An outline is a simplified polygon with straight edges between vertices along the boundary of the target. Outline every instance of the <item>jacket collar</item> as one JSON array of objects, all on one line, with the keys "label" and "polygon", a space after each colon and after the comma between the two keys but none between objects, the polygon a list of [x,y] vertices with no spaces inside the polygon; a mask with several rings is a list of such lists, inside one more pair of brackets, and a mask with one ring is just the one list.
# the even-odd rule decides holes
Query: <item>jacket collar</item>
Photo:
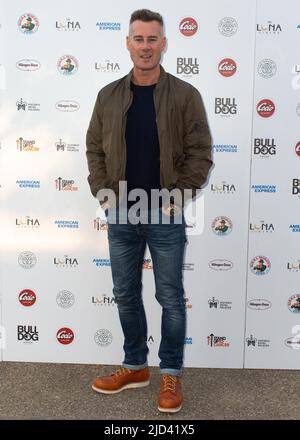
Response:
[{"label": "jacket collar", "polygon": [[[156,86],[156,89],[160,89],[163,85],[165,82],[167,78],[167,74],[161,64],[160,66],[160,74],[158,82]],[[126,87],[130,89],[130,86],[133,73],[133,67],[125,78],[125,81]]]}]

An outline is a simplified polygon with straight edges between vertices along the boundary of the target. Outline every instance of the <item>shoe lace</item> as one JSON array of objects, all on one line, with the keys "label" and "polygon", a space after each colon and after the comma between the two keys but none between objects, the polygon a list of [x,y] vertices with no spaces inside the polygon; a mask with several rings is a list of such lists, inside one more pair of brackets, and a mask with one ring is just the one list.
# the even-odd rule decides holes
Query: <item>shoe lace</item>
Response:
[{"label": "shoe lace", "polygon": [[170,391],[175,392],[176,388],[176,384],[177,380],[176,376],[168,375],[163,375],[163,383],[162,381],[163,392],[168,391]]},{"label": "shoe lace", "polygon": [[130,373],[130,370],[126,368],[122,367],[118,369],[113,373],[112,372],[111,376],[120,376],[128,373],[129,371]]}]

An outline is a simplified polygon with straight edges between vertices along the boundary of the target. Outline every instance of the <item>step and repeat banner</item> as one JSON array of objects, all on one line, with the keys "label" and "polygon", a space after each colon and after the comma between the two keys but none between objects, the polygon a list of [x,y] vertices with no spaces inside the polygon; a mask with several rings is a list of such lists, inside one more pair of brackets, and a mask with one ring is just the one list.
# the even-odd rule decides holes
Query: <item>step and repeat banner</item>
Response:
[{"label": "step and repeat banner", "polygon": [[[214,165],[208,183],[197,200],[197,217],[193,216],[191,204],[186,210],[188,243],[183,270],[188,321],[185,354],[186,367],[251,368],[298,368],[300,332],[299,249],[298,221],[300,186],[299,164],[300,68],[295,41],[300,39],[300,6],[293,0],[282,2],[229,0],[191,1],[188,6],[171,2],[114,1],[109,4],[93,0],[83,5],[67,0],[60,3],[59,9],[49,2],[41,6],[38,0],[11,4],[0,0],[0,93],[1,98],[0,155],[0,239],[1,337],[2,359],[8,361],[119,364],[123,359],[123,338],[113,294],[105,215],[91,194],[87,181],[88,172],[85,153],[85,136],[98,91],[107,84],[127,74],[132,65],[126,46],[130,14],[136,9],[145,8],[160,12],[164,17],[168,45],[162,61],[165,70],[194,85],[202,93],[213,137]],[[161,309],[156,301],[151,254],[147,248],[143,268],[143,295],[148,321],[149,365],[158,365]]]}]

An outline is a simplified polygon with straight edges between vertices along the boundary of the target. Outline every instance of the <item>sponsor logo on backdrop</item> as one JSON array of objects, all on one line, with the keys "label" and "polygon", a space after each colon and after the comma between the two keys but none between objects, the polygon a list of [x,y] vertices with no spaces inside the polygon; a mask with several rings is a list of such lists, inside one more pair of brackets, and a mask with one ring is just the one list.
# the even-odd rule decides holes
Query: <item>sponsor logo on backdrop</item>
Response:
[{"label": "sponsor logo on backdrop", "polygon": [[192,305],[190,302],[189,298],[185,297],[184,298],[185,308],[188,309],[192,309],[193,306]]},{"label": "sponsor logo on backdrop", "polygon": [[26,307],[30,307],[35,304],[36,300],[36,295],[34,291],[29,289],[25,289],[21,291],[18,297],[20,304]]},{"label": "sponsor logo on backdrop", "polygon": [[298,103],[296,108],[296,112],[299,117],[300,115],[300,103]]},{"label": "sponsor logo on backdrop", "polygon": [[222,116],[230,117],[228,116],[232,115],[236,115],[237,113],[237,106],[236,99],[234,98],[217,98],[216,96],[215,101],[215,114],[219,114]]},{"label": "sponsor logo on backdrop", "polygon": [[150,258],[146,258],[142,260],[144,261],[143,262],[142,269],[153,269],[152,259]]},{"label": "sponsor logo on backdrop", "polygon": [[79,21],[72,20],[69,18],[64,19],[66,20],[60,21],[56,21],[56,22],[55,26],[58,31],[62,31],[67,32],[65,31],[72,32],[81,30],[81,26],[79,22]]},{"label": "sponsor logo on backdrop", "polygon": [[21,137],[16,141],[17,145],[17,149],[20,151],[30,152],[34,152],[39,151],[39,147],[36,146],[36,141],[34,140],[27,140]]},{"label": "sponsor logo on backdrop", "polygon": [[208,264],[211,269],[216,270],[224,271],[225,270],[229,270],[233,268],[233,264],[231,261],[223,259],[214,259],[216,260],[211,260]]},{"label": "sponsor logo on backdrop", "polygon": [[258,74],[262,77],[266,79],[268,79],[272,77],[276,74],[277,70],[277,66],[275,62],[273,60],[269,59],[264,59],[260,61],[257,68]]},{"label": "sponsor logo on backdrop", "polygon": [[93,220],[93,226],[95,230],[100,231],[107,231],[108,229],[108,225],[107,220],[102,219],[99,217],[98,217]]},{"label": "sponsor logo on backdrop", "polygon": [[109,259],[105,259],[95,258],[94,257],[93,262],[96,267],[101,267],[105,266],[106,267],[110,267],[111,265],[111,260]]},{"label": "sponsor logo on backdrop", "polygon": [[272,100],[266,99],[262,99],[264,100],[259,101],[256,108],[258,115],[264,118],[266,118],[270,117],[274,114],[275,110],[275,105]]},{"label": "sponsor logo on backdrop", "polygon": [[221,60],[218,65],[218,70],[221,75],[225,77],[229,77],[233,76],[236,72],[237,71],[237,67],[236,63],[233,59],[229,58],[225,58]]},{"label": "sponsor logo on backdrop", "polygon": [[119,22],[97,22],[96,25],[97,29],[100,30],[117,31],[121,30],[121,23]]},{"label": "sponsor logo on backdrop", "polygon": [[290,348],[297,349],[299,349],[300,347],[300,338],[298,337],[291,337],[293,338],[288,338],[284,341],[286,346]]},{"label": "sponsor logo on backdrop", "polygon": [[266,310],[271,308],[272,306],[271,302],[267,300],[263,299],[253,299],[249,301],[248,301],[247,305],[249,306],[247,307],[253,310]]},{"label": "sponsor logo on backdrop", "polygon": [[274,34],[272,35],[279,34],[281,31],[282,33],[282,28],[280,24],[276,23],[271,22],[273,21],[268,21],[265,23],[261,24],[257,24],[257,32],[260,34]]},{"label": "sponsor logo on backdrop", "polygon": [[231,184],[226,183],[226,181],[222,181],[224,182],[217,184],[212,183],[210,188],[212,193],[215,194],[234,194],[236,191],[235,185],[231,183]]},{"label": "sponsor logo on backdrop", "polygon": [[232,222],[228,217],[220,216],[214,219],[211,226],[214,233],[219,236],[223,236],[228,235],[232,230],[232,226],[233,228]]},{"label": "sponsor logo on backdrop", "polygon": [[212,298],[208,300],[209,309],[219,309],[217,308],[224,310],[224,309],[228,310],[232,308],[232,302],[228,301],[220,301],[214,297],[212,297]]},{"label": "sponsor logo on backdrop", "polygon": [[181,74],[186,77],[191,77],[191,76],[199,74],[199,66],[198,59],[196,58],[189,58],[177,57],[177,74],[181,75]]},{"label": "sponsor logo on backdrop", "polygon": [[292,75],[293,73],[292,81],[291,85],[294,90],[299,90],[300,88],[300,64],[296,64],[298,65],[294,65],[292,69]]},{"label": "sponsor logo on backdrop", "polygon": [[287,268],[289,271],[290,272],[299,272],[300,268],[300,260],[296,261],[298,262],[288,262],[287,264]]},{"label": "sponsor logo on backdrop", "polygon": [[217,145],[213,145],[213,151],[216,153],[236,153],[238,152],[238,148],[237,145],[231,144],[215,144]]},{"label": "sponsor logo on backdrop", "polygon": [[299,195],[300,193],[300,178],[296,178],[292,179],[292,195]]},{"label": "sponsor logo on backdrop", "polygon": [[62,55],[57,62],[57,67],[59,72],[64,75],[68,76],[72,75],[77,72],[78,68],[78,61],[74,56],[70,55]]},{"label": "sponsor logo on backdrop", "polygon": [[55,143],[55,144],[57,151],[64,151],[75,152],[79,152],[79,144],[73,144],[75,143],[70,144],[65,142],[60,139],[59,141]]},{"label": "sponsor logo on backdrop", "polygon": [[207,342],[210,347],[215,347],[228,348],[230,344],[228,341],[226,336],[216,336],[213,334],[209,334],[211,335],[207,336]]},{"label": "sponsor logo on backdrop", "polygon": [[295,294],[289,297],[287,305],[288,305],[288,309],[293,313],[300,313],[300,294]]},{"label": "sponsor logo on backdrop", "polygon": [[80,107],[79,103],[75,102],[77,101],[67,100],[61,100],[56,103],[55,106],[57,110],[65,112],[71,112],[78,111]]},{"label": "sponsor logo on backdrop", "polygon": [[253,258],[250,263],[250,268],[253,274],[254,274],[259,276],[268,274],[270,270],[271,266],[270,260],[266,257],[260,255]]},{"label": "sponsor logo on backdrop", "polygon": [[268,158],[272,156],[276,155],[276,150],[277,146],[275,142],[274,138],[255,138],[254,141],[254,155],[258,155],[262,158]]},{"label": "sponsor logo on backdrop", "polygon": [[59,306],[63,308],[69,308],[73,306],[75,302],[75,298],[73,293],[69,291],[65,290],[63,290],[59,292],[56,297],[56,301],[58,305]]},{"label": "sponsor logo on backdrop", "polygon": [[276,193],[276,185],[252,185],[251,188],[253,192],[258,193]]},{"label": "sponsor logo on backdrop", "polygon": [[25,71],[35,71],[39,69],[40,69],[41,65],[39,61],[28,59],[22,59],[16,63],[16,67],[20,70]]},{"label": "sponsor logo on backdrop", "polygon": [[23,251],[23,252],[19,254],[18,261],[19,265],[23,268],[25,269],[29,269],[33,268],[36,264],[37,263],[37,259],[34,253],[30,251]]},{"label": "sponsor logo on backdrop", "polygon": [[248,336],[246,339],[246,346],[249,347],[270,348],[270,340],[266,339],[259,339],[255,337],[251,334],[249,338]]},{"label": "sponsor logo on backdrop", "polygon": [[28,103],[21,98],[20,100],[16,102],[16,106],[18,111],[27,111],[25,110],[32,111],[40,111],[40,104],[38,103]]},{"label": "sponsor logo on backdrop", "polygon": [[54,257],[54,265],[58,268],[77,268],[79,263],[78,262],[77,258],[71,257],[70,257],[67,255],[63,256],[65,257]]},{"label": "sponsor logo on backdrop", "polygon": [[193,263],[185,263],[187,262],[183,263],[182,268],[182,270],[185,270],[194,271],[194,268],[195,264]]},{"label": "sponsor logo on backdrop", "polygon": [[292,224],[290,225],[289,226],[289,230],[294,233],[299,233],[300,231],[300,224]]},{"label": "sponsor logo on backdrop", "polygon": [[187,345],[192,345],[193,343],[192,337],[186,337],[184,341],[184,344]]},{"label": "sponsor logo on backdrop", "polygon": [[92,304],[96,306],[115,306],[115,299],[113,296],[109,296],[104,294],[101,295],[103,296],[92,296]]},{"label": "sponsor logo on backdrop", "polygon": [[24,343],[28,343],[37,342],[39,339],[39,333],[37,329],[37,326],[31,325],[18,325],[17,328],[17,340],[19,341],[23,341]]},{"label": "sponsor logo on backdrop", "polygon": [[295,149],[295,151],[298,157],[300,157],[300,141],[296,144]]},{"label": "sponsor logo on backdrop", "polygon": [[29,188],[36,189],[40,188],[40,181],[38,180],[18,180],[17,179],[16,184],[19,188]]},{"label": "sponsor logo on backdrop", "polygon": [[263,220],[262,220],[258,223],[253,223],[251,222],[249,227],[250,231],[250,232],[257,233],[261,233],[259,234],[266,233],[270,233],[274,232],[274,225],[271,223],[267,223]]},{"label": "sponsor logo on backdrop", "polygon": [[55,180],[55,186],[58,191],[78,191],[78,186],[75,186],[75,183],[73,179],[64,179],[60,177]]},{"label": "sponsor logo on backdrop", "polygon": [[102,62],[95,62],[95,70],[100,72],[103,73],[117,73],[120,71],[120,67],[119,63],[110,61],[111,60],[106,60]]},{"label": "sponsor logo on backdrop", "polygon": [[96,344],[102,347],[104,347],[108,346],[112,343],[113,337],[111,332],[107,329],[100,329],[95,333],[94,338],[94,342],[95,340]]},{"label": "sponsor logo on backdrop", "polygon": [[74,333],[72,330],[72,329],[65,327],[58,329],[56,336],[58,342],[64,345],[67,345],[73,342],[74,338]]},{"label": "sponsor logo on backdrop", "polygon": [[193,18],[189,17],[182,19],[179,25],[179,29],[181,33],[182,34],[189,37],[194,35],[198,30],[198,25],[197,21]]},{"label": "sponsor logo on backdrop", "polygon": [[222,35],[226,37],[230,37],[236,34],[238,29],[238,24],[234,17],[224,17],[219,21],[218,26],[219,31]]},{"label": "sponsor logo on backdrop", "polygon": [[36,16],[30,13],[25,13],[19,18],[18,23],[18,27],[20,31],[24,34],[32,34],[36,32],[38,30],[39,26],[39,22]]},{"label": "sponsor logo on backdrop", "polygon": [[65,221],[67,220],[55,220],[54,223],[58,228],[78,229],[79,227],[79,221],[73,220]]},{"label": "sponsor logo on backdrop", "polygon": [[20,218],[16,218],[16,226],[20,228],[31,228],[29,229],[38,228],[40,225],[40,223],[38,219],[36,217],[35,219],[30,217],[31,216],[27,216]]}]

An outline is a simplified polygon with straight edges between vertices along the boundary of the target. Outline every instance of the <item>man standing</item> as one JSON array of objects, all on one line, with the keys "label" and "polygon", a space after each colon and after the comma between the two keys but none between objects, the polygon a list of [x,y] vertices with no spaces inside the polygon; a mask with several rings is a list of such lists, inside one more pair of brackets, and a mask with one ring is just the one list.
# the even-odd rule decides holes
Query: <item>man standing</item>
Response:
[{"label": "man standing", "polygon": [[[108,235],[114,294],[124,335],[124,347],[125,357],[121,368],[109,376],[97,378],[92,387],[97,392],[112,394],[130,388],[139,388],[149,385],[149,371],[147,361],[147,325],[142,296],[142,267],[146,243],[148,245],[153,263],[156,291],[155,297],[162,307],[161,341],[159,350],[161,382],[157,408],[163,412],[178,412],[181,408],[183,399],[181,385],[186,323],[182,268],[186,239],[183,210],[185,201],[176,197],[156,206],[147,203],[142,210],[149,214],[152,210],[158,212],[158,223],[132,222],[127,217],[126,222],[120,222],[122,208],[124,196],[127,204],[128,191],[139,189],[149,196],[155,190],[177,191],[183,195],[186,189],[192,192],[191,197],[195,197],[196,191],[205,183],[211,164],[211,138],[201,96],[193,86],[165,72],[160,64],[161,56],[166,46],[163,21],[160,14],[145,9],[134,12],[131,16],[127,46],[134,66],[128,75],[108,85],[99,91],[87,134],[87,157],[90,174],[88,178],[92,194],[97,197],[108,218]],[[112,206],[109,197],[103,195],[107,189],[116,193],[116,206]],[[114,209],[119,221],[110,221],[109,212]],[[127,181],[127,192],[119,190],[119,183]]]}]

